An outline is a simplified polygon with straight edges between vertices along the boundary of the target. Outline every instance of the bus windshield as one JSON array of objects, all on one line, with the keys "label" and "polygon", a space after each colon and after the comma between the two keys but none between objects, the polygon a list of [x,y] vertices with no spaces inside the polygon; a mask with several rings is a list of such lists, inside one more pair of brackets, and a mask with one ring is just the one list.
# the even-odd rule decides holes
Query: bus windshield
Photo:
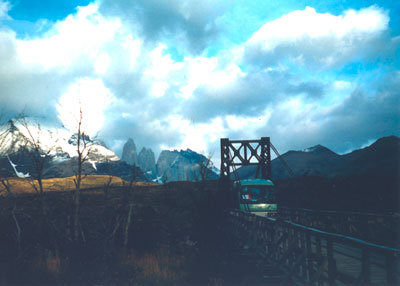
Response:
[{"label": "bus windshield", "polygon": [[275,204],[276,202],[275,192],[272,186],[259,186],[261,185],[254,186],[250,186],[246,185],[241,187],[241,199],[242,203],[251,204],[262,204],[260,203],[269,204]]}]

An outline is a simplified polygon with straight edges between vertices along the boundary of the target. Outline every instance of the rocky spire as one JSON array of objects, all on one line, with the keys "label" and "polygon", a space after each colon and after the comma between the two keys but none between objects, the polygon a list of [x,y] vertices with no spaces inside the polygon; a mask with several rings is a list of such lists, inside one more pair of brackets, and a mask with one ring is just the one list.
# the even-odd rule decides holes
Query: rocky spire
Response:
[{"label": "rocky spire", "polygon": [[137,163],[140,168],[145,172],[150,172],[155,175],[155,171],[156,167],[155,162],[155,156],[153,152],[150,148],[142,148],[138,156]]},{"label": "rocky spire", "polygon": [[134,142],[133,139],[129,138],[127,142],[124,145],[122,155],[122,160],[123,160],[129,164],[132,165],[137,165],[137,156],[136,147]]}]

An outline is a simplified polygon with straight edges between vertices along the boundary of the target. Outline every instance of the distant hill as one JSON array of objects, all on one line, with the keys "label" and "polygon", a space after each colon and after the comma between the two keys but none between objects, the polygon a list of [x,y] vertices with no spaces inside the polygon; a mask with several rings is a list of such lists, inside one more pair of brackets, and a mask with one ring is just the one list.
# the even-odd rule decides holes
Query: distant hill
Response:
[{"label": "distant hill", "polygon": [[[395,136],[387,136],[379,139],[374,143],[367,147],[342,155],[337,154],[324,146],[319,145],[308,148],[302,151],[289,151],[283,154],[282,157],[292,170],[296,177],[305,176],[342,177],[355,175],[378,174],[386,174],[396,176],[400,175],[400,138]],[[291,177],[288,172],[277,157],[271,162],[272,168],[272,179],[283,179]],[[238,169],[239,178],[250,178],[255,176],[256,172],[256,167],[252,166],[246,166]]]}]

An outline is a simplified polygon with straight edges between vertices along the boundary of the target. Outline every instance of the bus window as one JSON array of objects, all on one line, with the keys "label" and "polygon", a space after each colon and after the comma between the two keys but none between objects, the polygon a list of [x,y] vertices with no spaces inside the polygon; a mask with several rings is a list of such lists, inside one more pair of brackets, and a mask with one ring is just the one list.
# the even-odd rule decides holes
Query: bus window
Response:
[{"label": "bus window", "polygon": [[243,186],[241,192],[241,198],[243,203],[252,203],[256,204],[263,203],[276,203],[275,192],[270,186]]}]

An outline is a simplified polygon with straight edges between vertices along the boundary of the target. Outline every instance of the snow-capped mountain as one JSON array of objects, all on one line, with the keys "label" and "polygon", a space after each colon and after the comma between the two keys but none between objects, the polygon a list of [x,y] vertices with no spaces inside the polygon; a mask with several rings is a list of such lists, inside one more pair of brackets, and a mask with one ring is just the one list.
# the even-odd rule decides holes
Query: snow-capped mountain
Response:
[{"label": "snow-capped mountain", "polygon": [[[41,156],[47,158],[43,174],[46,177],[65,177],[74,175],[77,161],[77,134],[73,134],[64,128],[48,128],[39,124],[32,119],[28,118],[21,119],[13,119],[0,126],[0,174],[4,176],[11,176],[26,177],[34,173],[32,155],[35,145],[40,147]],[[88,156],[88,158],[83,167],[86,174],[109,174],[119,176],[128,179],[132,176],[132,167],[121,160],[114,152],[107,148],[103,142],[92,139],[85,135],[84,139]],[[142,175],[140,179],[145,179]]]},{"label": "snow-capped mountain", "polygon": [[[72,158],[77,156],[77,134],[72,134],[64,128],[47,128],[32,120],[33,119],[25,119],[19,120],[12,119],[0,127],[0,155],[11,155],[22,150],[30,150],[33,148],[33,144],[37,143],[44,152],[53,158],[53,160],[58,160],[60,161]],[[90,137],[85,135],[85,140],[90,151],[89,154],[89,159],[95,162],[108,161],[116,161],[120,159],[115,153],[107,148],[102,142],[90,139]]]}]

